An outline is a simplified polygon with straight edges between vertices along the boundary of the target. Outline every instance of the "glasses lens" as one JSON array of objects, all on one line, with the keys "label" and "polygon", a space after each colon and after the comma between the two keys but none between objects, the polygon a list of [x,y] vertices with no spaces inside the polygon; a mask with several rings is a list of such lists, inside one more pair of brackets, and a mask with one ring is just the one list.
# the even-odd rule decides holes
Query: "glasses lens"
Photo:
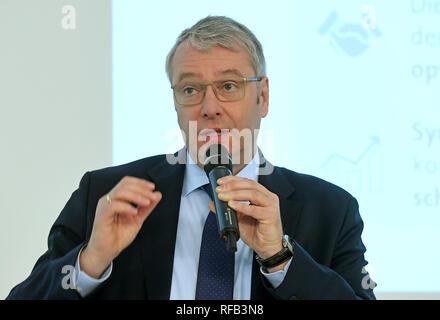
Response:
[{"label": "glasses lens", "polygon": [[219,100],[224,101],[233,101],[240,100],[244,95],[244,79],[229,79],[227,80],[219,80],[215,82],[215,87],[217,92],[217,96]]},{"label": "glasses lens", "polygon": [[[200,82],[189,82],[183,81],[174,87],[174,92],[177,103],[181,105],[195,105],[202,102],[207,85],[212,83]],[[245,80],[238,78],[232,78],[230,79],[223,79],[212,82],[213,88],[218,99],[224,102],[236,101],[242,99],[245,94]]]},{"label": "glasses lens", "polygon": [[189,82],[182,82],[177,85],[174,89],[175,97],[178,103],[184,105],[188,105],[197,104],[201,102],[203,95],[203,85],[197,83]]}]

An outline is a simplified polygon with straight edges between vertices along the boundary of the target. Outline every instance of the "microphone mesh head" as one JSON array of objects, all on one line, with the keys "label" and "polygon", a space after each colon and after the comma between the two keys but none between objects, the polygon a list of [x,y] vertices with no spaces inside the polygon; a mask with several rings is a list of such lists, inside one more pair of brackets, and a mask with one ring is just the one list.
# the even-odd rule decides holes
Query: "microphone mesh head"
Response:
[{"label": "microphone mesh head", "polygon": [[219,166],[223,166],[227,168],[232,172],[232,162],[228,152],[226,148],[221,144],[212,144],[206,151],[206,155],[204,163],[204,169],[207,174],[215,167]]}]

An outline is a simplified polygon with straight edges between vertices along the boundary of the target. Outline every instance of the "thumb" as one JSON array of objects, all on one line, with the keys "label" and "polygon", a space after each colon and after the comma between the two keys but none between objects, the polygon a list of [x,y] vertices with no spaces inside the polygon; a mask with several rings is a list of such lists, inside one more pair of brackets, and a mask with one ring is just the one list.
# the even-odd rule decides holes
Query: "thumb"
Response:
[{"label": "thumb", "polygon": [[216,213],[214,202],[213,201],[208,203],[208,208],[215,213]]}]

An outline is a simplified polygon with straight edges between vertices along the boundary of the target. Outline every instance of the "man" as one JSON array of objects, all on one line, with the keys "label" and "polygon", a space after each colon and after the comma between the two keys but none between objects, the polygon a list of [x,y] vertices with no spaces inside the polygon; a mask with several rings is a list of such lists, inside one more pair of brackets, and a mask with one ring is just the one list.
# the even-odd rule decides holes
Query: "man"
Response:
[{"label": "man", "polygon": [[[365,272],[364,246],[361,239],[363,225],[356,200],[345,191],[322,180],[277,167],[263,175],[260,166],[267,162],[255,146],[261,119],[268,114],[269,90],[262,47],[253,34],[244,26],[226,17],[207,17],[181,33],[167,58],[166,68],[172,86],[179,125],[184,135],[186,147],[174,156],[158,155],[124,165],[86,173],[50,231],[47,251],[37,262],[30,276],[12,290],[8,298],[57,299],[97,298],[104,299],[374,299],[373,283]],[[208,180],[203,170],[204,150],[214,143],[224,144],[233,159],[233,175],[219,180],[218,196],[237,212],[240,235],[236,254],[227,253],[212,240],[206,241],[205,236],[218,238],[217,230],[206,231],[206,226],[215,209],[208,192],[203,189]],[[67,271],[74,268],[72,283],[66,282]],[[244,139],[245,132],[250,139]]]}]

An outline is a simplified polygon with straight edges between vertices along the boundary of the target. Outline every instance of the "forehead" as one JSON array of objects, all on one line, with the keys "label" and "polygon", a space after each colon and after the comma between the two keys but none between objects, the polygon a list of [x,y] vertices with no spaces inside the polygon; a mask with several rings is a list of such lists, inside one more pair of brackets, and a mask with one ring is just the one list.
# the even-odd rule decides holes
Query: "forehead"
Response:
[{"label": "forehead", "polygon": [[237,46],[237,50],[232,50],[218,46],[214,46],[208,50],[198,50],[184,41],[177,49],[172,63],[173,71],[172,82],[177,83],[182,76],[195,78],[206,81],[215,79],[227,73],[234,73],[243,77],[251,77],[255,73],[251,65],[248,53],[241,47]]}]

